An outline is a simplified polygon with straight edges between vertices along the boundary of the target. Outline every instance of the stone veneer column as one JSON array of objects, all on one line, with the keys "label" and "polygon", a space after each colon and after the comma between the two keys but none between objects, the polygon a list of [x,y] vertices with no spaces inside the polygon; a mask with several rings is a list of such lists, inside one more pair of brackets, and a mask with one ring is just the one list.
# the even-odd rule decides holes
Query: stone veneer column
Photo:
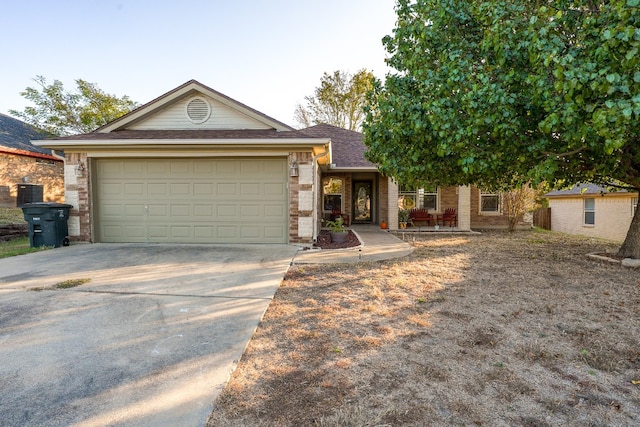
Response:
[{"label": "stone veneer column", "polygon": [[313,165],[309,164],[299,165],[299,173],[298,182],[300,186],[300,189],[298,197],[298,212],[311,212],[311,216],[299,216],[298,221],[298,237],[302,239],[311,239],[313,236],[313,201],[314,197],[313,186]]},{"label": "stone veneer column", "polygon": [[470,186],[459,186],[458,189],[458,228],[462,230],[470,230],[471,218],[471,190]]},{"label": "stone veneer column", "polygon": [[398,230],[398,184],[392,179],[388,179],[388,207],[387,211],[388,215],[388,218],[381,218],[381,220],[386,220],[388,224],[389,230]]},{"label": "stone veneer column", "polygon": [[[88,190],[90,171],[90,165],[85,154],[70,153],[66,155],[65,170],[65,202],[73,206],[70,211],[70,216],[68,221],[69,233],[69,237],[74,241],[91,241],[90,207]],[[76,169],[79,163],[84,164],[84,170],[81,176],[78,176]]]},{"label": "stone veneer column", "polygon": [[291,152],[288,158],[288,167],[295,161],[298,166],[298,176],[294,177],[289,176],[289,243],[293,244],[298,243],[311,244],[313,239],[313,199],[314,195],[313,190],[314,181],[313,176],[312,153],[308,152]]}]

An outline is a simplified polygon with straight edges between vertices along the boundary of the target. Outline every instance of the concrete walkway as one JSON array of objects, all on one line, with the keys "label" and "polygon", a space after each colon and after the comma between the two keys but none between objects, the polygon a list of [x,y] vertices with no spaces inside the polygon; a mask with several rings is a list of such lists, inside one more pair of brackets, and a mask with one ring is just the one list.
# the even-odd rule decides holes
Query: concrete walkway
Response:
[{"label": "concrete walkway", "polygon": [[378,225],[354,225],[349,228],[358,236],[362,244],[361,246],[347,249],[298,251],[291,264],[349,263],[385,260],[399,258],[406,256],[413,252],[413,248],[407,243],[385,230],[380,229]]}]

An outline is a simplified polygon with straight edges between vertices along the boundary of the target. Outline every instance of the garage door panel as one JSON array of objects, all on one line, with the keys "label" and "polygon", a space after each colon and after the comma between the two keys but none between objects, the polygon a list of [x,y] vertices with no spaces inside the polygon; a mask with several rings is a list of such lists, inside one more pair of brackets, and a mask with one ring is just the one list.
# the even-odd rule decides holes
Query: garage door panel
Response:
[{"label": "garage door panel", "polygon": [[230,220],[234,221],[238,218],[237,209],[237,205],[218,205],[216,211],[216,220]]},{"label": "garage door panel", "polygon": [[113,242],[183,242],[234,243],[286,243],[288,239],[288,193],[286,188],[287,174],[287,163],[284,159],[99,159],[96,161],[97,183],[98,241]]},{"label": "garage door panel", "polygon": [[104,182],[102,185],[102,193],[106,195],[120,195],[123,191],[121,183]]},{"label": "garage door panel", "polygon": [[191,206],[189,205],[182,205],[172,204],[171,207],[170,212],[172,217],[190,217],[191,215]]},{"label": "garage door panel", "polygon": [[199,218],[209,218],[213,216],[214,209],[214,205],[206,205],[198,204],[193,206],[194,217]]},{"label": "garage door panel", "polygon": [[261,235],[261,227],[260,227],[256,225],[245,225],[240,228],[240,235],[242,239],[246,239],[255,240],[260,239]]},{"label": "garage door panel", "polygon": [[264,228],[265,238],[270,239],[278,240],[286,238],[284,231],[282,227],[275,226],[273,227],[265,226]]},{"label": "garage door panel", "polygon": [[165,183],[148,183],[147,186],[147,190],[149,195],[154,196],[161,196],[166,194],[167,192],[167,184]]},{"label": "garage door panel", "polygon": [[121,170],[119,174],[134,178],[136,177],[140,178],[148,176],[147,175],[146,163],[142,161],[120,161],[121,165]]},{"label": "garage door panel", "polygon": [[285,207],[281,205],[265,205],[263,209],[263,215],[265,219],[277,219],[281,218],[286,215]]},{"label": "garage door panel", "polygon": [[281,183],[265,183],[264,186],[263,190],[265,195],[268,196],[274,196],[278,198],[279,198],[285,195],[285,186]]},{"label": "garage door panel", "polygon": [[237,192],[237,187],[235,183],[218,183],[216,187],[217,190],[216,193],[217,196],[236,196]]},{"label": "garage door panel", "polygon": [[138,183],[125,183],[124,186],[123,192],[125,197],[128,196],[142,196],[144,195],[146,191],[145,184],[141,182],[136,182]]},{"label": "garage door panel", "polygon": [[246,197],[254,197],[259,195],[261,191],[261,184],[259,183],[243,183],[241,184],[240,185],[240,190],[239,197],[243,198]]},{"label": "garage door panel", "polygon": [[197,196],[212,196],[215,194],[214,191],[214,187],[212,183],[194,183],[193,186],[193,194]]},{"label": "garage door panel", "polygon": [[120,206],[123,211],[123,218],[132,219],[130,218],[136,217],[143,218],[146,214],[146,206],[142,204],[132,204],[124,203]]},{"label": "garage door panel", "polygon": [[[187,182],[173,182],[168,184],[167,183],[169,190],[168,195],[172,197],[191,197],[191,189],[192,185]],[[165,191],[165,196],[167,193]]]},{"label": "garage door panel", "polygon": [[237,227],[235,226],[220,226],[216,227],[216,233],[219,238],[224,239],[235,239],[238,237],[237,234]]}]

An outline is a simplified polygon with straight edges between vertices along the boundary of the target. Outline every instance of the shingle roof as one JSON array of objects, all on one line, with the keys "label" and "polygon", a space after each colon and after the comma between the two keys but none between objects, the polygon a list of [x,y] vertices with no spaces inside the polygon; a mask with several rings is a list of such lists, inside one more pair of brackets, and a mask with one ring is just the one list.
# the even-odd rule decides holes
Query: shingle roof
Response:
[{"label": "shingle roof", "polygon": [[[555,190],[547,193],[544,195],[548,197],[567,196],[594,195],[598,195],[610,193],[606,188],[595,184],[589,183],[580,183],[569,189],[559,190]],[[627,191],[623,189],[620,189],[616,192],[622,193],[626,193]]]},{"label": "shingle roof", "polygon": [[241,130],[225,129],[221,130],[213,129],[200,129],[196,130],[129,130],[115,131],[107,133],[94,132],[83,134],[60,137],[50,139],[49,141],[62,141],[87,140],[100,141],[116,140],[169,139],[174,139],[178,140],[183,139],[281,139],[308,138],[313,137],[301,131],[278,131],[274,129],[253,129]]},{"label": "shingle roof", "polygon": [[46,132],[40,131],[25,123],[17,119],[0,113],[0,146],[19,151],[40,154],[51,155],[51,150],[35,146],[31,144],[30,140],[46,139],[49,136]]},{"label": "shingle roof", "polygon": [[365,159],[364,155],[366,148],[363,142],[363,136],[361,132],[352,131],[326,124],[321,124],[300,130],[301,132],[313,137],[331,138],[332,143],[332,162],[336,165],[336,169],[343,168],[352,168],[377,169],[375,165]]}]

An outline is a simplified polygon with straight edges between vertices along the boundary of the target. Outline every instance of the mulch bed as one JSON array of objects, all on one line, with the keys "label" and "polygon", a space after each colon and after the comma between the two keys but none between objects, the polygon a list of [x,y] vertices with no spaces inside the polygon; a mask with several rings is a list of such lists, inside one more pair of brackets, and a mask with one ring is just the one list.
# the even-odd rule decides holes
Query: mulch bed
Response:
[{"label": "mulch bed", "polygon": [[335,243],[331,242],[330,232],[327,230],[321,230],[318,237],[317,241],[316,246],[322,249],[337,249],[355,247],[361,244],[356,235],[350,230],[349,230],[347,238],[344,243]]}]

